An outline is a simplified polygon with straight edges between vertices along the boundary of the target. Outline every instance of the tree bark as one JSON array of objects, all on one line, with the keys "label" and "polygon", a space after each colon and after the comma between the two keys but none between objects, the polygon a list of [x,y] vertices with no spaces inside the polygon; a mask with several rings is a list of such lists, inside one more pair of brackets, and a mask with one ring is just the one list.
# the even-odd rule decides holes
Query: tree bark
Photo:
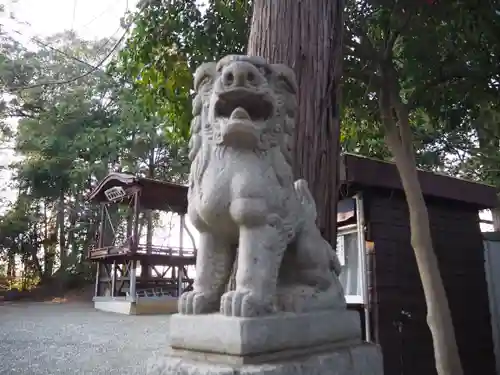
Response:
[{"label": "tree bark", "polygon": [[318,214],[318,225],[324,237],[335,247],[336,241],[337,215],[336,211],[338,195],[338,173],[340,126],[339,108],[342,61],[342,44],[344,0],[255,0],[247,54],[262,56],[272,63],[282,63],[292,67],[296,74],[299,88],[298,99],[299,105],[293,151],[294,173],[297,178],[306,178],[317,204]]},{"label": "tree bark", "polygon": [[382,123],[385,129],[387,144],[395,159],[397,169],[398,169],[408,205],[411,234],[411,243],[413,248],[424,292],[427,308],[427,322],[432,335],[437,373],[441,375],[463,375],[451,314],[436,255],[433,246],[428,212],[418,176],[407,108],[400,98],[399,93],[399,87],[390,71],[389,72],[382,75],[384,83],[380,93],[380,108]]}]

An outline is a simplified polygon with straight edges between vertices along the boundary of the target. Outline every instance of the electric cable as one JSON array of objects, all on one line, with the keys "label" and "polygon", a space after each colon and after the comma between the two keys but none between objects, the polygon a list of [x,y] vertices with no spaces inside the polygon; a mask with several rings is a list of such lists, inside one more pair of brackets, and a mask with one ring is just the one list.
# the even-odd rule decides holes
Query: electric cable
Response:
[{"label": "electric cable", "polygon": [[[132,20],[125,26],[125,31],[119,39],[114,45],[108,53],[94,66],[85,62],[82,62],[90,67],[88,71],[78,76],[69,79],[58,81],[54,81],[42,82],[35,84],[26,86],[16,87],[11,87],[10,90],[12,92],[17,92],[34,88],[53,85],[62,85],[71,83],[88,76],[96,71],[100,69],[100,68],[117,49],[124,40],[134,22],[132,22],[136,19]],[[144,1],[144,2],[139,10],[135,16],[137,18],[151,1]],[[50,47],[56,50],[58,50],[54,47]],[[75,59],[77,58],[71,57]]]}]

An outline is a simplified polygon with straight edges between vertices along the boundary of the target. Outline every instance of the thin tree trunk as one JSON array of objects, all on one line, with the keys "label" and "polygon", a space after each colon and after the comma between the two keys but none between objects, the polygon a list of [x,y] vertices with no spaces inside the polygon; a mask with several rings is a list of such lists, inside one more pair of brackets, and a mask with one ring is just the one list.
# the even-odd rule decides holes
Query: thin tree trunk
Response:
[{"label": "thin tree trunk", "polygon": [[[33,225],[30,236],[30,241],[26,245],[28,250],[31,255],[32,260],[31,260],[34,270],[37,274],[36,276],[42,281],[44,276],[41,264],[38,256],[40,248],[40,241],[39,243],[40,232],[38,228],[38,223],[39,222],[35,221],[31,224]],[[37,216],[39,213],[37,211]]]},{"label": "thin tree trunk", "polygon": [[[38,277],[43,281],[44,277],[41,265],[37,255],[38,251],[38,248],[33,245],[29,243],[26,244],[22,246],[22,247],[27,256],[31,257],[31,264],[33,265],[32,269],[36,272]],[[29,258],[26,258],[24,262],[25,264],[25,269],[29,261]]]},{"label": "thin tree trunk", "polygon": [[[149,254],[152,252],[153,238],[154,234],[153,211],[151,210],[146,210],[144,214],[146,219],[146,253]],[[148,171],[148,178],[154,178],[156,173],[155,158],[155,150],[151,149],[149,155],[148,160],[149,164]],[[149,262],[145,260],[141,262],[141,277],[151,278],[151,268]]]},{"label": "thin tree trunk", "polygon": [[151,253],[152,252],[153,240],[154,231],[153,218],[153,211],[148,209],[145,213],[146,219],[146,243],[147,253]]},{"label": "thin tree trunk", "polygon": [[[153,217],[153,210],[145,210],[144,214],[146,222],[146,254],[150,254],[152,250],[152,245],[154,232]],[[141,262],[141,277],[150,278],[151,276],[151,269],[150,264],[146,259]]]},{"label": "thin tree trunk", "polygon": [[43,278],[47,279],[52,276],[53,272],[54,262],[54,245],[49,238],[48,220],[47,209],[47,203],[45,200],[43,203],[43,235],[44,241],[43,239],[44,257],[44,271]]},{"label": "thin tree trunk", "polygon": [[339,108],[342,61],[342,41],[344,0],[255,0],[247,54],[262,56],[272,63],[282,63],[292,67],[297,76],[299,89],[298,98],[299,105],[294,143],[294,173],[297,178],[305,178],[317,203],[318,213],[318,226],[326,239],[335,247],[337,222],[336,218],[338,174],[340,123]]},{"label": "thin tree trunk", "polygon": [[60,262],[60,269],[63,270],[66,266],[67,251],[65,239],[65,234],[64,221],[65,217],[64,206],[64,192],[61,191],[58,204],[57,221],[57,225],[59,233],[59,240]]},{"label": "thin tree trunk", "polygon": [[[433,339],[436,368],[438,375],[463,375],[453,324],[446,294],[433,245],[427,208],[418,177],[408,114],[406,107],[401,101],[397,84],[391,82],[394,76],[389,73],[382,80],[390,83],[381,89],[380,96],[380,107],[382,122],[386,132],[386,142],[394,157],[400,176],[408,205],[411,234],[411,243],[413,247],[427,306],[427,321]],[[398,122],[395,123],[393,109]]]},{"label": "thin tree trunk", "polygon": [[7,277],[11,278],[15,278],[16,276],[15,253],[11,250],[10,249],[8,253],[7,270]]},{"label": "thin tree trunk", "polygon": [[75,207],[78,205],[74,204],[76,206],[71,209],[71,213],[69,215],[69,226],[67,246],[68,249],[71,249],[70,254],[71,259],[74,260],[77,258],[79,249],[75,240],[75,232],[76,222],[78,218],[78,216]]}]

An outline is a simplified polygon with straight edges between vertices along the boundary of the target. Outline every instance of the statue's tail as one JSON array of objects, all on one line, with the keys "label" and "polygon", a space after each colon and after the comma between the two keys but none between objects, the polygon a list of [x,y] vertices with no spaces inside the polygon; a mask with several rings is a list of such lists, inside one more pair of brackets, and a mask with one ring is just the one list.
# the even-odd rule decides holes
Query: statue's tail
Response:
[{"label": "statue's tail", "polygon": [[303,179],[300,179],[294,182],[294,188],[301,204],[304,210],[305,215],[308,220],[315,222],[317,217],[317,213],[316,204],[312,195],[308,187],[307,181]]},{"label": "statue's tail", "polygon": [[[306,220],[310,220],[315,223],[317,216],[317,211],[315,202],[313,197],[308,187],[307,181],[303,179],[300,179],[294,182],[294,188],[304,210],[304,213],[306,217]],[[341,274],[342,267],[336,254],[326,240],[322,239],[325,245],[329,250],[327,251],[329,259],[330,267],[337,276]]]}]

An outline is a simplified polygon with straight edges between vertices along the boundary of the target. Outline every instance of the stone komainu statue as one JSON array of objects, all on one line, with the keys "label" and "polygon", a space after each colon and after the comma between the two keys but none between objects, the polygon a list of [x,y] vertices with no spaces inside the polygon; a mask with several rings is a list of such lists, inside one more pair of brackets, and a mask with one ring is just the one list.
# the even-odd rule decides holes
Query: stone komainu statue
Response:
[{"label": "stone komainu statue", "polygon": [[[179,312],[183,314],[201,314],[219,311],[226,316],[250,317],[270,314],[279,311],[302,312],[321,309],[345,308],[345,299],[338,277],[340,265],[332,248],[322,237],[316,226],[316,206],[305,180],[293,181],[290,146],[294,130],[297,84],[293,71],[284,65],[270,64],[260,57],[230,55],[215,63],[205,63],[197,69],[194,79],[196,94],[193,103],[193,118],[191,127],[190,156],[191,161],[188,214],[193,224],[200,233],[200,242],[197,254],[196,275],[193,290],[182,295],[179,300]],[[237,252],[236,288],[226,293],[226,287]]]}]

